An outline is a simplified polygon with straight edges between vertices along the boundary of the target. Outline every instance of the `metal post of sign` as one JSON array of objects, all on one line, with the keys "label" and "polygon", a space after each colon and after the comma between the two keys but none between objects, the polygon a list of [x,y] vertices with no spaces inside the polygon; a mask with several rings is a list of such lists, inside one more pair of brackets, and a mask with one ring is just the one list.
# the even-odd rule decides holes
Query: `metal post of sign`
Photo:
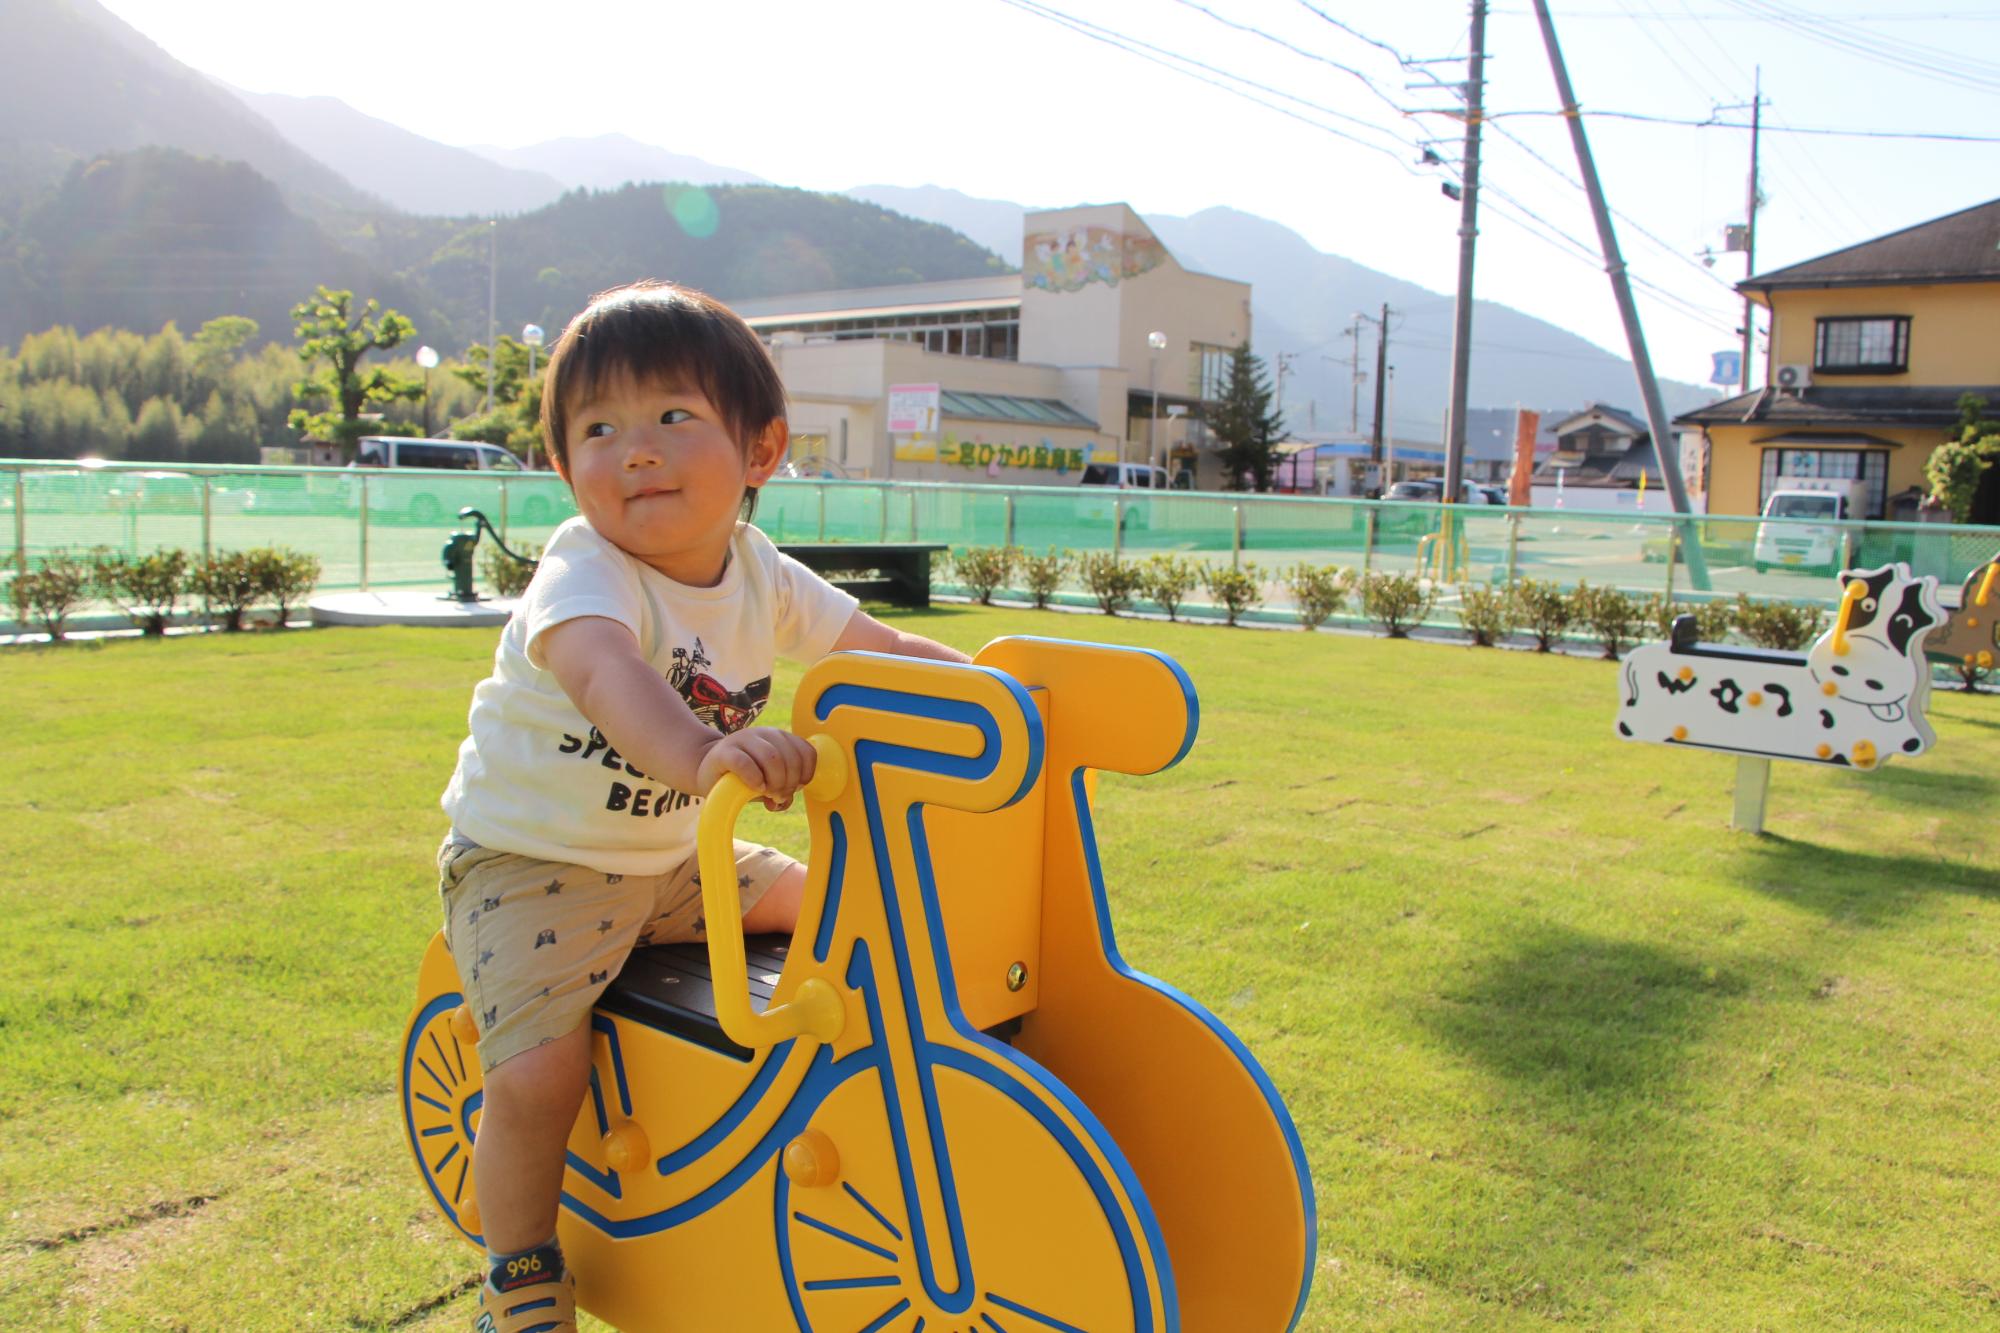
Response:
[{"label": "metal post of sign", "polygon": [[360,480],[359,556],[359,589],[364,592],[368,590],[370,481],[364,470]]},{"label": "metal post of sign", "polygon": [[1762,833],[1769,787],[1770,759],[1746,757],[1738,758],[1731,827],[1751,833]]}]

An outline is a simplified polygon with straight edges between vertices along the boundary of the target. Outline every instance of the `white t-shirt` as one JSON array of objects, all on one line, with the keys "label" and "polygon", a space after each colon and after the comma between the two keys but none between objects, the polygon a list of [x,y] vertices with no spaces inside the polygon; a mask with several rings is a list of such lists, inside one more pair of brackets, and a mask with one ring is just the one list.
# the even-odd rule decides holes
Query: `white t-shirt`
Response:
[{"label": "white t-shirt", "polygon": [[474,689],[469,731],[441,803],[459,833],[486,847],[547,860],[580,864],[607,874],[663,874],[693,855],[700,799],[648,776],[617,754],[574,706],[541,659],[539,636],[553,625],[585,615],[612,619],[631,629],[645,658],[669,681],[703,721],[726,733],[750,724],[768,701],[775,656],[811,663],[829,652],[853,614],[857,601],[781,552],[756,528],[739,523],[721,582],[710,588],[677,583],[616,547],[577,516],[556,529],[522,600],[503,631],[491,676]]}]

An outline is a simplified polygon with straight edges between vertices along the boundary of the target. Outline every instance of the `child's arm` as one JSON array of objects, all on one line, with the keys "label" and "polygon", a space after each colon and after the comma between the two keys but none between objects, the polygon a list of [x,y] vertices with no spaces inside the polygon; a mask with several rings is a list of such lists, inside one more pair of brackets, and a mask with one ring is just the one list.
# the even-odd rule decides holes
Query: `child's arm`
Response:
[{"label": "child's arm", "polygon": [[860,650],[968,664],[972,659],[963,652],[922,636],[904,632],[884,624],[857,608],[834,644],[833,651]]},{"label": "child's arm", "polygon": [[813,775],[816,756],[808,742],[776,727],[752,727],[724,736],[700,721],[670,684],[645,660],[629,628],[609,618],[586,616],[564,621],[541,632],[538,647],[544,663],[577,708],[633,766],[682,791],[705,796],[723,772],[732,773],[775,804],[788,798]]}]

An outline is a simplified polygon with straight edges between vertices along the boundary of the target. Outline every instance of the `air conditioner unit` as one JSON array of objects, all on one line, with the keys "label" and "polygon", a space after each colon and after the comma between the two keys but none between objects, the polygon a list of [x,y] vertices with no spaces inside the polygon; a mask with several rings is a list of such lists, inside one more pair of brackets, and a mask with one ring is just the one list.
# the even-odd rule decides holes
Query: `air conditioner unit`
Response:
[{"label": "air conditioner unit", "polygon": [[1774,377],[1775,386],[1782,391],[1798,392],[1811,385],[1811,367],[1806,364],[1786,364],[1778,367]]}]

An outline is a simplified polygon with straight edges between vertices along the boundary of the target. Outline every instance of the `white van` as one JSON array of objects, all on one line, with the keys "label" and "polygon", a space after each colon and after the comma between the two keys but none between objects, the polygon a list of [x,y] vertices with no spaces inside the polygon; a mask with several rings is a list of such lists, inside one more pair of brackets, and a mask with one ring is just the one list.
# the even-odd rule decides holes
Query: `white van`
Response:
[{"label": "white van", "polygon": [[1809,521],[1850,521],[1863,517],[1866,491],[1865,483],[1857,479],[1819,478],[1785,478],[1767,500],[1762,517],[1757,529],[1753,555],[1754,568],[1760,574],[1774,567],[1800,568],[1829,575],[1843,566],[1846,555],[1845,529]]},{"label": "white van", "polygon": [[[355,462],[348,466],[358,469],[410,469],[517,474],[525,470],[519,458],[507,449],[483,442],[411,437],[365,436],[357,441]],[[493,490],[490,484],[460,485],[446,478],[412,479],[375,487],[376,498],[371,499],[370,514],[385,511],[423,524],[454,516],[465,505],[492,507]],[[549,496],[531,493],[521,498],[515,510],[520,520],[531,524],[549,521],[558,507]],[[359,486],[348,486],[347,507],[359,508]]]},{"label": "white van", "polygon": [[1170,480],[1166,471],[1160,467],[1139,463],[1122,462],[1118,463],[1088,463],[1079,478],[1079,484],[1087,486],[1112,486],[1121,489],[1141,489],[1166,490],[1170,488]]}]

